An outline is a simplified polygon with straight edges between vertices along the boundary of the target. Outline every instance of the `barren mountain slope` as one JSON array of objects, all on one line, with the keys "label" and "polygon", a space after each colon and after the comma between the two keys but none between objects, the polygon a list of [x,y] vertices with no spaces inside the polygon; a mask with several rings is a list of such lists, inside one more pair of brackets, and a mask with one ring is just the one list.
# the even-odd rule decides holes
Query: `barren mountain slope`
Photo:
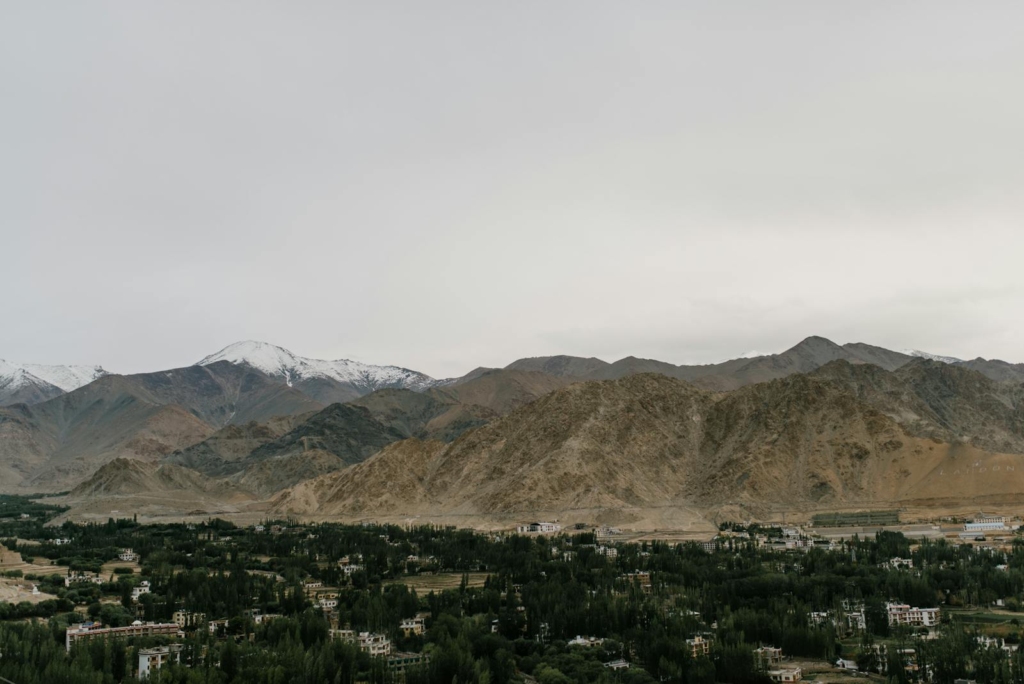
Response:
[{"label": "barren mountain slope", "polygon": [[[508,512],[541,509],[612,507],[669,501],[682,492],[700,443],[702,414],[712,403],[711,395],[679,381],[656,375],[636,375],[617,381],[574,384],[547,395],[501,419],[466,434],[448,446],[411,440],[391,446],[366,463],[326,477],[324,481],[279,499],[280,510],[293,510],[309,499],[310,489],[329,494],[318,512],[328,514],[396,513],[416,513],[428,509],[464,512]],[[392,492],[409,492],[415,499],[402,503]]]},{"label": "barren mountain slope", "polygon": [[910,355],[863,343],[848,343],[841,346],[853,357],[850,361],[872,364],[890,371],[894,371],[911,361],[914,357]]},{"label": "barren mountain slope", "polygon": [[517,370],[539,372],[560,377],[567,377],[577,379],[581,379],[609,366],[611,364],[596,358],[588,358],[560,355],[555,356],[522,358],[504,367],[508,370]]},{"label": "barren mountain slope", "polygon": [[121,496],[130,496],[170,491],[191,491],[202,492],[208,489],[208,482],[191,470],[171,465],[158,465],[134,459],[121,457],[108,462],[70,492],[69,498],[80,499],[114,495]]},{"label": "barren mountain slope", "polygon": [[72,508],[71,514],[78,520],[103,520],[113,511],[129,512],[139,515],[140,519],[189,514],[200,515],[238,513],[253,503],[253,496],[222,480],[210,480],[191,470],[170,464],[157,465],[130,458],[118,458],[104,465],[67,495],[64,502]]},{"label": "barren mountain slope", "polygon": [[[64,394],[64,391],[52,384],[32,376],[19,369],[5,378],[0,372],[0,407],[22,404],[33,405]],[[0,370],[2,370],[2,360],[0,360]]]},{"label": "barren mountain slope", "polygon": [[305,395],[254,371],[223,362],[204,367],[194,367],[130,376],[106,375],[80,388],[34,406],[17,406],[0,409],[0,467],[7,475],[0,488],[32,487],[42,492],[74,487],[97,467],[118,456],[157,458],[207,438],[216,427],[319,409],[320,405]]},{"label": "barren mountain slope", "polygon": [[[709,393],[684,382],[651,373],[611,381],[578,383],[556,391],[446,445],[409,439],[390,446],[362,464],[302,485],[275,498],[275,510],[343,517],[436,514],[480,515],[640,507],[695,506],[708,511],[731,505],[763,510],[957,498],[962,494],[975,497],[1024,491],[1024,458],[929,438],[947,433],[939,413],[913,391],[915,386],[877,367],[837,360],[815,375],[797,374],[723,394]],[[948,474],[968,465],[963,458],[973,458],[972,480],[953,481]],[[975,404],[968,403],[958,410],[970,416]],[[928,372],[933,362],[919,361],[915,365]]]},{"label": "barren mountain slope", "polygon": [[644,373],[658,373],[670,377],[676,377],[679,372],[680,367],[669,363],[651,359],[645,359],[629,356],[597,369],[585,376],[585,380],[613,380]]},{"label": "barren mountain slope", "polygon": [[180,407],[155,405],[130,396],[120,396],[113,402],[102,399],[85,402],[72,411],[69,407],[57,417],[37,410],[53,402],[82,399],[75,391],[35,407],[15,407],[0,411],[0,457],[11,476],[1,484],[8,491],[19,488],[37,491],[58,491],[69,488],[80,482],[101,465],[117,457],[125,456],[154,461],[175,450],[204,439],[214,431],[212,427]]},{"label": "barren mountain slope", "polygon": [[870,501],[896,494],[887,479],[895,455],[906,455],[907,437],[901,427],[891,418],[830,381],[797,373],[785,378],[744,388],[726,395],[708,414],[697,488],[690,491],[694,499],[709,505],[730,501],[767,503],[841,501]]},{"label": "barren mountain slope", "polygon": [[951,432],[955,441],[966,441],[984,450],[1011,453],[1024,453],[1024,387],[994,381],[981,373],[959,365],[952,365],[924,359],[917,359],[896,371],[895,376],[907,384],[918,397],[932,409],[939,424]]},{"label": "barren mountain slope", "polygon": [[995,381],[1016,384],[1024,383],[1024,363],[1018,363],[1014,364],[999,360],[987,360],[980,357],[973,360],[959,362],[957,366],[977,371]]},{"label": "barren mountain slope", "polygon": [[314,414],[314,412],[297,415],[275,417],[265,422],[252,421],[242,425],[231,424],[220,429],[206,439],[170,454],[163,459],[164,463],[174,464],[193,469],[206,474],[216,473],[223,470],[224,464],[237,462],[245,458],[255,449],[280,437]]},{"label": "barren mountain slope", "polygon": [[405,437],[416,437],[422,439],[436,439],[447,442],[453,440],[466,431],[484,424],[497,417],[498,413],[484,406],[460,403],[455,394],[445,389],[430,389],[425,392],[417,392],[400,389],[384,389],[354,400],[349,404],[367,408],[376,420],[398,431]]},{"label": "barren mountain slope", "polygon": [[309,480],[344,468],[349,464],[337,455],[321,449],[314,448],[307,451],[287,453],[271,459],[259,461],[249,464],[244,471],[228,480],[240,488],[263,498],[304,481]]},{"label": "barren mountain slope", "polygon": [[446,396],[461,404],[481,406],[502,415],[539,397],[573,382],[572,378],[555,376],[544,373],[528,371],[499,369],[484,373],[471,380],[435,390],[433,396],[440,398]]}]

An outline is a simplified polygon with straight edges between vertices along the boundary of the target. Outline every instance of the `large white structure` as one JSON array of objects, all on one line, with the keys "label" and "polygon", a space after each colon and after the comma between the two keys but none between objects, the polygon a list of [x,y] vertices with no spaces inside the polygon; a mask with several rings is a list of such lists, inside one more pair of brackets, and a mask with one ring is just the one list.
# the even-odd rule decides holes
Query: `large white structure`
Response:
[{"label": "large white structure", "polygon": [[548,534],[561,531],[562,527],[561,524],[545,522],[535,522],[524,525],[517,526],[517,532],[522,533],[537,533]]},{"label": "large white structure", "polygon": [[1006,524],[1006,518],[997,518],[993,519],[987,518],[976,520],[972,522],[965,523],[964,528],[964,532],[1006,531],[1009,529]]},{"label": "large white structure", "polygon": [[933,627],[939,624],[939,608],[922,608],[912,607],[906,604],[888,603],[887,607],[889,626],[902,625],[916,627]]},{"label": "large white structure", "polygon": [[180,663],[180,655],[183,648],[179,643],[166,646],[162,646],[145,649],[140,649],[138,664],[139,679],[144,679],[148,677],[150,673],[159,669],[169,662]]}]

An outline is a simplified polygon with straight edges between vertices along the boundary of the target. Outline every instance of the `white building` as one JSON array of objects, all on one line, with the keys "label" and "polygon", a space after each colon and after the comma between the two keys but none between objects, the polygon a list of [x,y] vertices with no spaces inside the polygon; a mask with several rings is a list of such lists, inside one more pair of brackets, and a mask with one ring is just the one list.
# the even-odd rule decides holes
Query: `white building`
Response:
[{"label": "white building", "polygon": [[895,626],[900,625],[916,627],[933,627],[939,624],[939,608],[920,608],[912,607],[906,604],[888,603],[887,608],[889,626]]},{"label": "white building", "polygon": [[425,629],[425,621],[424,617],[418,616],[417,617],[404,619],[400,622],[399,628],[407,638],[414,635],[420,635],[424,633]]},{"label": "white building", "polygon": [[908,569],[913,569],[913,560],[909,558],[905,559],[904,558],[894,557],[882,563],[882,567],[889,570]]},{"label": "white building", "polygon": [[161,646],[150,648],[140,650],[138,664],[139,679],[145,679],[153,672],[159,669],[169,662],[180,663],[180,655],[183,648],[179,643],[166,646]]},{"label": "white building", "polygon": [[580,636],[578,635],[573,639],[566,643],[570,646],[595,647],[600,646],[604,643],[604,639],[590,636]]},{"label": "white building", "polygon": [[802,681],[802,670],[798,667],[777,667],[769,670],[767,674],[773,682],[785,683]]},{"label": "white building", "polygon": [[138,560],[139,556],[133,552],[133,549],[129,548],[124,548],[119,555],[119,560],[123,562],[133,562]]},{"label": "white building", "polygon": [[132,589],[132,602],[138,602],[141,596],[151,592],[150,581],[144,580]]},{"label": "white building", "polygon": [[517,526],[517,532],[522,533],[533,533],[548,534],[561,531],[562,527],[561,524],[545,522],[535,522],[524,525]]}]

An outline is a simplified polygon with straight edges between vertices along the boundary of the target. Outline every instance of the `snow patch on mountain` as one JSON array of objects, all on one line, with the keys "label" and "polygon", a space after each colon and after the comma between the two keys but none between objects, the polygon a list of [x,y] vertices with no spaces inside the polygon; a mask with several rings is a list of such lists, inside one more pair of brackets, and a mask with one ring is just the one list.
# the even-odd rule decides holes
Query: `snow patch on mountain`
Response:
[{"label": "snow patch on mountain", "polygon": [[918,350],[904,349],[902,353],[915,357],[936,361],[948,364],[962,363],[961,359],[953,357],[937,355]]},{"label": "snow patch on mountain", "polygon": [[246,365],[270,376],[282,379],[289,385],[304,380],[324,378],[372,389],[391,388],[402,388],[420,390],[436,385],[438,381],[421,373],[396,366],[378,366],[344,359],[334,360],[321,360],[302,357],[276,345],[255,341],[246,341],[233,344],[199,361],[197,365],[206,366],[223,360],[238,365]]},{"label": "snow patch on mountain", "polygon": [[109,373],[99,366],[24,364],[7,361],[0,359],[0,385],[9,389],[15,389],[32,384],[39,385],[52,385],[66,392],[73,391]]}]

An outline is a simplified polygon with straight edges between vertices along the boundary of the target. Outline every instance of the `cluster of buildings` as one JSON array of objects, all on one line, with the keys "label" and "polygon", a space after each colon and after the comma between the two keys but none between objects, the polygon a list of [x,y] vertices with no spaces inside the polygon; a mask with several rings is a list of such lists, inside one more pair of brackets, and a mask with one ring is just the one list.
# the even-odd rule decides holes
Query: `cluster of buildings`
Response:
[{"label": "cluster of buildings", "polygon": [[355,554],[351,556],[343,556],[337,563],[338,567],[346,578],[355,573],[365,569],[362,564],[362,556],[358,554]]},{"label": "cluster of buildings", "polygon": [[839,631],[858,632],[866,631],[867,628],[865,614],[862,607],[860,609],[851,611],[844,611],[841,617],[836,611],[810,612],[809,619],[811,624],[817,626],[828,624],[834,625]]},{"label": "cluster of buildings", "polygon": [[517,532],[521,534],[549,534],[556,533],[562,530],[561,524],[546,522],[531,522],[517,527]]},{"label": "cluster of buildings", "polygon": [[908,570],[913,569],[914,566],[912,558],[906,558],[894,557],[880,564],[881,567],[888,570],[899,570],[904,569]]},{"label": "cluster of buildings", "polygon": [[603,646],[605,639],[591,636],[583,636],[577,635],[575,638],[567,642],[567,646],[578,646],[588,648]]}]

